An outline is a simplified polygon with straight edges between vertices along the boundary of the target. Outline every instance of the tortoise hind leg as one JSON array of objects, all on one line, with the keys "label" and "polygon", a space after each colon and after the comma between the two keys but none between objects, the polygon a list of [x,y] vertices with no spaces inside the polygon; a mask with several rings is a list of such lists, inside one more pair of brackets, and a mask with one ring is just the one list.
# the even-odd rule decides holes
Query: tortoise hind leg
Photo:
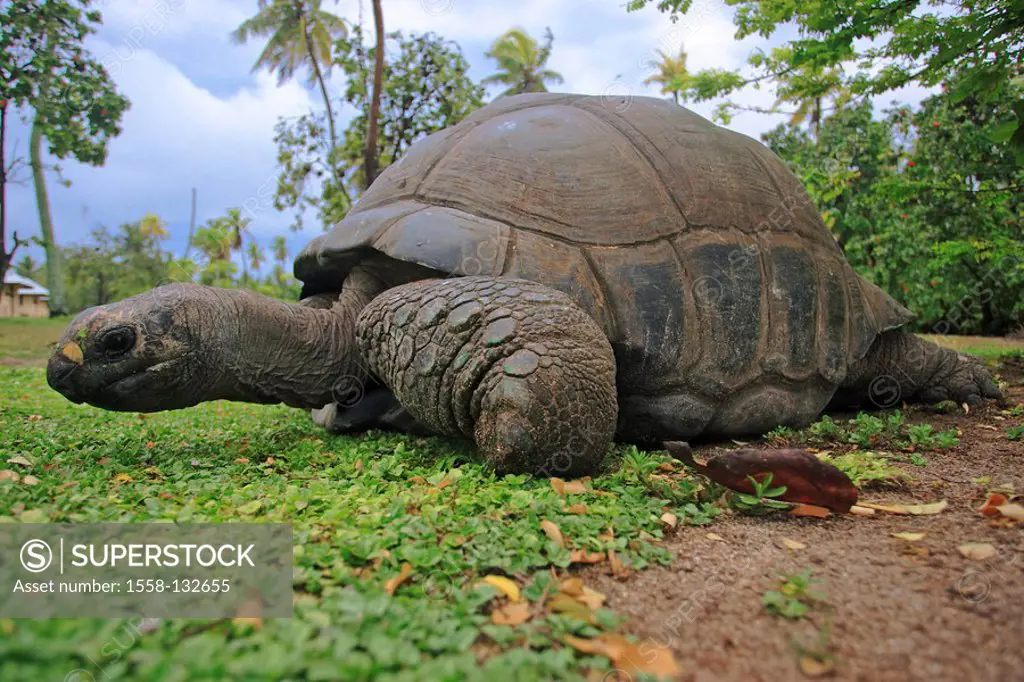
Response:
[{"label": "tortoise hind leg", "polygon": [[533,282],[487,277],[418,281],[387,290],[365,308],[356,324],[360,349],[374,375],[384,382],[413,417],[436,433],[473,438],[482,453],[498,472],[564,476],[594,473],[611,443],[616,420],[615,363],[610,344],[599,326],[564,294]]},{"label": "tortoise hind leg", "polygon": [[896,329],[879,335],[865,357],[852,365],[833,402],[832,407],[848,407],[855,406],[885,408],[895,407],[902,401],[935,403],[947,400],[974,405],[982,404],[986,398],[1001,398],[1000,391],[988,372],[979,360],[938,346],[903,329]]}]

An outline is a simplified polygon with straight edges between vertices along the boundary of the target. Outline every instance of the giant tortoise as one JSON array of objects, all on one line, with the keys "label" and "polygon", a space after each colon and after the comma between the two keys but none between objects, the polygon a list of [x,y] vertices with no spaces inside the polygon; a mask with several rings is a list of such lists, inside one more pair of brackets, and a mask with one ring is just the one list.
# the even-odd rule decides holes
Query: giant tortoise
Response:
[{"label": "giant tortoise", "polygon": [[564,94],[533,94],[501,98],[454,126],[423,139],[384,172],[338,225],[309,244],[295,262],[295,274],[304,284],[301,302],[287,303],[245,291],[176,283],[82,313],[70,324],[48,366],[48,383],[71,400],[114,410],[146,412],[180,408],[215,399],[284,404],[312,410],[315,418],[335,432],[387,426],[471,438],[497,471],[571,475],[594,471],[613,438],[638,443],[763,433],[779,425],[804,426],[830,405],[895,404],[897,400],[979,402],[999,392],[981,364],[914,336],[903,328],[913,314],[853,271],[795,175],[766,147],[669,102],[652,98],[624,100]]}]

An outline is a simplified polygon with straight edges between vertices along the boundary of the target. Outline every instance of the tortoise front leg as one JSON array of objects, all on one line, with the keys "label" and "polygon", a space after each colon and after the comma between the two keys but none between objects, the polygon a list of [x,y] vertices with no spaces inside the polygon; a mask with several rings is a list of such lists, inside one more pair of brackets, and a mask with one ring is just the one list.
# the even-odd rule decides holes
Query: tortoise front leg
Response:
[{"label": "tortoise front leg", "polygon": [[357,321],[357,341],[371,371],[386,384],[415,419],[440,434],[473,438],[486,459],[501,473],[572,476],[595,472],[612,439],[617,417],[614,355],[602,329],[564,294],[533,282],[487,277],[418,281],[391,289],[371,301]]}]

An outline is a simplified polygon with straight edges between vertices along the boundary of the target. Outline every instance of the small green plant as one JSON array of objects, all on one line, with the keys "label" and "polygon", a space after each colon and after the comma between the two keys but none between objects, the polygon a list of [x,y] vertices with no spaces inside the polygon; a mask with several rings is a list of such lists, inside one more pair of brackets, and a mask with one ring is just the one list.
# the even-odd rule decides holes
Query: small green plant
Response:
[{"label": "small green plant", "polygon": [[787,445],[791,443],[799,433],[790,427],[779,426],[765,434],[764,438],[769,442],[782,445]]},{"label": "small green plant", "polygon": [[1018,404],[1009,409],[1007,412],[1008,416],[1019,417],[1024,416],[1024,404]]},{"label": "small green plant", "polygon": [[781,616],[793,620],[799,620],[806,615],[812,604],[823,600],[823,595],[817,593],[812,590],[820,582],[812,577],[812,570],[808,568],[798,573],[779,575],[780,584],[778,589],[766,591],[762,597],[762,604],[769,614]]},{"label": "small green plant", "polygon": [[1011,441],[1018,441],[1024,438],[1024,424],[1015,426],[1006,429],[1006,438]]},{"label": "small green plant", "polygon": [[844,429],[826,414],[820,420],[808,427],[808,433],[816,439],[825,441],[841,439],[844,434]]},{"label": "small green plant", "polygon": [[859,488],[868,487],[872,485],[883,485],[898,484],[909,480],[909,476],[904,472],[890,463],[886,453],[868,450],[856,450],[836,456],[830,454],[820,457],[824,461],[833,464],[847,475],[855,486]]},{"label": "small green plant", "polygon": [[907,434],[911,445],[916,449],[946,449],[954,447],[958,444],[959,438],[955,428],[934,434],[933,427],[929,424],[919,424],[915,425],[910,425],[907,429]]},{"label": "small green plant", "polygon": [[848,422],[851,428],[847,437],[848,442],[863,447],[869,447],[877,444],[884,433],[886,429],[886,424],[882,419],[867,413],[862,412]]},{"label": "small green plant", "polygon": [[786,486],[771,487],[773,475],[769,472],[759,481],[752,476],[747,476],[754,489],[752,494],[736,492],[731,499],[732,506],[743,513],[754,515],[761,515],[778,510],[790,509],[792,504],[773,498],[778,498],[786,492]]}]

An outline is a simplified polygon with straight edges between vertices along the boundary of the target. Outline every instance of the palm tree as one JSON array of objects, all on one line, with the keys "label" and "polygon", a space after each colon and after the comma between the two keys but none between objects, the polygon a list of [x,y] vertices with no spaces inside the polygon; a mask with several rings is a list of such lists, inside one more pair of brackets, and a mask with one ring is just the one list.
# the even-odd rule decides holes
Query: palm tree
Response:
[{"label": "palm tree", "polygon": [[[259,0],[259,9],[256,15],[244,21],[230,36],[236,43],[243,44],[253,37],[267,37],[266,44],[252,70],[266,69],[277,74],[279,84],[291,79],[299,69],[309,67],[310,81],[318,84],[327,112],[332,151],[339,145],[333,111],[326,87],[325,75],[331,68],[333,41],[348,34],[344,19],[320,8],[322,0]],[[343,181],[342,172],[335,167],[334,173],[339,184]]]},{"label": "palm tree", "polygon": [[789,113],[791,125],[798,126],[806,120],[809,121],[809,128],[813,137],[817,138],[825,109],[823,103],[825,99],[831,97],[835,108],[839,108],[851,100],[851,92],[841,85],[842,72],[831,68],[823,70],[810,66],[799,69],[796,75],[797,86],[791,86],[785,83],[778,88],[775,108],[784,102],[795,104],[797,108]]},{"label": "palm tree", "polygon": [[377,176],[379,164],[378,153],[378,135],[385,54],[385,40],[381,0],[373,0],[373,5],[376,39],[375,59],[372,91],[369,111],[364,158],[364,189],[368,189]]},{"label": "palm tree", "polygon": [[545,29],[544,42],[542,46],[522,28],[513,28],[498,38],[492,45],[486,56],[495,59],[498,64],[498,72],[482,80],[483,85],[497,84],[508,86],[501,96],[533,92],[547,92],[546,82],[561,84],[564,79],[559,73],[545,68],[551,53],[553,35],[549,28]]},{"label": "palm tree", "polygon": [[275,236],[272,245],[272,252],[275,261],[280,264],[285,264],[288,258],[288,252],[286,240],[283,236]]},{"label": "palm tree", "polygon": [[661,94],[672,94],[675,103],[679,105],[680,92],[683,88],[688,77],[686,66],[687,55],[684,49],[680,47],[678,55],[674,58],[660,50],[657,51],[661,58],[657,65],[659,71],[643,81],[643,85],[661,84]]},{"label": "palm tree", "polygon": [[246,255],[249,265],[253,270],[258,272],[266,260],[265,253],[261,246],[255,241],[250,241],[247,248]]}]

